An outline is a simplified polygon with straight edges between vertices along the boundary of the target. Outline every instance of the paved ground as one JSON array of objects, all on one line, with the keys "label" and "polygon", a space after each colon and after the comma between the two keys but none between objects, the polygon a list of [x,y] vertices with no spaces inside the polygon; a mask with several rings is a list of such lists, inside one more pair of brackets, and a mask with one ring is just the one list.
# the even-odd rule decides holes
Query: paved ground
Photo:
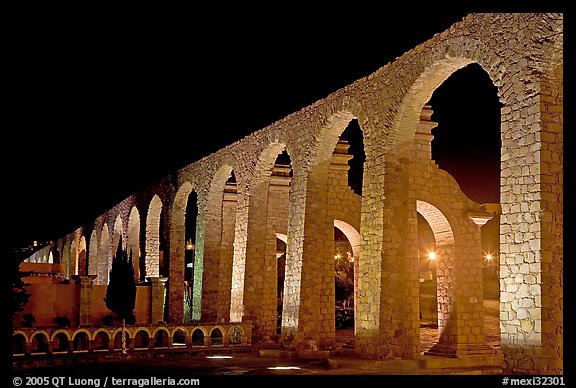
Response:
[{"label": "paved ground", "polygon": [[[232,358],[208,359],[206,354],[182,356],[172,359],[151,358],[68,365],[19,370],[14,371],[15,375],[23,376],[27,375],[42,376],[124,376],[185,376],[191,378],[196,376],[217,375],[366,375],[400,374],[449,374],[463,371],[443,370],[432,371],[411,369],[402,371],[404,365],[391,363],[378,370],[366,370],[354,367],[332,368],[326,360],[320,361],[267,358],[259,357],[257,351],[232,352],[222,349],[222,354]],[[485,329],[488,343],[494,347],[499,349],[499,325],[498,321],[499,309],[497,300],[485,300]],[[438,329],[424,326],[421,330],[421,337],[422,351],[426,350],[438,339]],[[337,345],[339,349],[353,348],[354,339],[353,330],[337,330]],[[291,367],[294,369],[270,369],[276,367]]]},{"label": "paved ground", "polygon": [[[500,338],[499,315],[499,300],[495,299],[484,299],[484,319],[486,343],[495,349],[500,350]],[[434,343],[438,341],[439,335],[437,328],[432,327],[431,322],[423,322],[423,326],[420,331],[421,343],[421,352],[428,350]],[[337,341],[339,346],[343,348],[353,348],[354,344],[354,330],[337,330]]]}]

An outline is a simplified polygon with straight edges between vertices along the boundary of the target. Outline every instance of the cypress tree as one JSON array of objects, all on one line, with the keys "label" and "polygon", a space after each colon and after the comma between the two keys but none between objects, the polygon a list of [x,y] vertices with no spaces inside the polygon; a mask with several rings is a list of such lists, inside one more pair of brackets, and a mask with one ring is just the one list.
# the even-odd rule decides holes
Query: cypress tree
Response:
[{"label": "cypress tree", "polygon": [[134,269],[132,259],[132,250],[129,255],[126,250],[122,249],[122,240],[120,240],[117,251],[113,259],[105,300],[107,308],[118,315],[128,323],[134,323],[135,319],[134,312],[136,296],[136,285],[134,279]]}]

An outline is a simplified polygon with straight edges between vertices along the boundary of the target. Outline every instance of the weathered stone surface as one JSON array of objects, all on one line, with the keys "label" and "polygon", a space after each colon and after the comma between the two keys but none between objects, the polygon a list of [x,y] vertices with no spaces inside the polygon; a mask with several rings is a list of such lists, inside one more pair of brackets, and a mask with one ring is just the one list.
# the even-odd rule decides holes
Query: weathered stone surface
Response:
[{"label": "weathered stone surface", "polygon": [[[287,258],[282,329],[283,342],[304,349],[332,346],[334,335],[333,225],[338,218],[357,230],[361,255],[358,266],[356,318],[356,336],[359,352],[377,357],[416,358],[419,343],[417,294],[418,278],[415,250],[418,203],[432,206],[428,219],[444,257],[439,269],[439,320],[443,330],[441,350],[462,351],[461,343],[482,344],[484,332],[474,319],[480,321],[482,290],[477,226],[463,215],[481,209],[462,195],[455,180],[430,162],[428,123],[422,109],[435,89],[455,71],[471,63],[481,64],[497,87],[501,103],[501,206],[500,229],[501,339],[506,362],[512,370],[536,373],[562,373],[563,289],[563,171],[563,34],[562,14],[473,14],[364,78],[184,168],[142,192],[135,193],[94,220],[55,242],[53,251],[65,265],[67,276],[77,274],[83,245],[89,275],[97,275],[96,284],[107,284],[112,255],[120,239],[144,254],[145,276],[168,275],[168,316],[174,324],[183,320],[185,214],[189,193],[199,194],[194,276],[193,319],[255,320],[254,337],[268,342],[274,338],[275,274],[274,233],[287,235]],[[362,129],[366,155],[362,197],[355,200],[333,171],[346,171],[329,166],[340,134],[354,117]],[[271,192],[270,176],[276,158],[285,149],[290,157],[292,170],[288,199]],[[223,205],[225,183],[233,170],[237,183],[234,204]],[[331,195],[331,183],[339,185],[341,194]],[[451,228],[443,228],[442,216]],[[339,215],[333,210],[345,208]]]}]

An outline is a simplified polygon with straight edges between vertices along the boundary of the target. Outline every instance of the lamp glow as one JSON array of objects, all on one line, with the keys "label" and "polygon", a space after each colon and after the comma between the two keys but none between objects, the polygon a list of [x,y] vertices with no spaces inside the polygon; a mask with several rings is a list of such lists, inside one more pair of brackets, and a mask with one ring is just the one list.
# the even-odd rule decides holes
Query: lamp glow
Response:
[{"label": "lamp glow", "polygon": [[436,260],[437,256],[435,252],[433,251],[429,252],[428,251],[428,256],[429,260],[433,261]]},{"label": "lamp glow", "polygon": [[293,366],[278,366],[276,367],[269,367],[266,369],[273,370],[300,370],[301,368]]}]

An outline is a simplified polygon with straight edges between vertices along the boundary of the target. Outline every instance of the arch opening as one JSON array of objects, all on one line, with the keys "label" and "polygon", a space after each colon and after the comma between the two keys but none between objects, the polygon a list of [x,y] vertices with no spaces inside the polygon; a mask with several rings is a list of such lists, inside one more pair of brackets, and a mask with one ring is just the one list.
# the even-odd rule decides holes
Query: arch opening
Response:
[{"label": "arch opening", "polygon": [[138,210],[135,205],[131,210],[129,215],[127,231],[127,241],[126,243],[127,247],[128,255],[132,257],[132,262],[135,263],[134,268],[134,278],[137,283],[140,279],[141,272],[145,272],[140,267],[140,215]]},{"label": "arch opening", "polygon": [[[481,250],[482,272],[484,329],[487,344],[493,347],[500,347],[500,281],[499,277],[500,257],[500,214],[501,182],[502,161],[501,157],[505,152],[502,147],[502,114],[504,105],[499,99],[498,90],[487,71],[479,63],[470,63],[450,73],[433,91],[422,111],[419,129],[415,136],[422,136],[419,132],[426,132],[430,137],[426,144],[430,153],[427,157],[441,169],[449,173],[466,196],[480,205],[483,210],[492,214],[492,219],[481,227]],[[525,183],[530,183],[530,178],[526,178]],[[471,140],[471,134],[475,134]]]},{"label": "arch opening", "polygon": [[12,337],[13,351],[13,355],[20,355],[25,353],[26,349],[26,340],[23,334],[14,334]]},{"label": "arch opening", "polygon": [[89,347],[89,338],[87,333],[85,332],[79,332],[75,334],[73,341],[73,351],[77,352],[88,351]]},{"label": "arch opening", "polygon": [[48,339],[46,335],[42,333],[38,333],[33,336],[31,343],[31,353],[44,353],[48,352],[49,346],[49,344]]},{"label": "arch opening", "polygon": [[162,236],[161,229],[163,224],[162,219],[162,212],[163,208],[162,203],[158,195],[154,195],[149,204],[146,220],[146,236],[144,260],[140,265],[144,264],[144,268],[140,275],[140,280],[144,281],[146,277],[159,277],[163,268],[163,249],[161,249]]},{"label": "arch opening", "polygon": [[205,338],[204,332],[200,329],[196,329],[192,334],[192,346],[204,346],[204,336]]},{"label": "arch opening", "polygon": [[98,276],[97,280],[98,284],[103,285],[107,285],[108,283],[109,272],[111,268],[111,248],[110,243],[109,232],[107,224],[103,224],[100,240],[100,246],[98,250]]},{"label": "arch opening", "polygon": [[182,329],[178,329],[174,332],[173,337],[173,346],[177,347],[180,346],[186,346],[186,334]]},{"label": "arch opening", "polygon": [[99,331],[95,336],[93,342],[93,349],[96,351],[101,351],[108,350],[109,346],[110,339],[107,333],[102,331]]}]

